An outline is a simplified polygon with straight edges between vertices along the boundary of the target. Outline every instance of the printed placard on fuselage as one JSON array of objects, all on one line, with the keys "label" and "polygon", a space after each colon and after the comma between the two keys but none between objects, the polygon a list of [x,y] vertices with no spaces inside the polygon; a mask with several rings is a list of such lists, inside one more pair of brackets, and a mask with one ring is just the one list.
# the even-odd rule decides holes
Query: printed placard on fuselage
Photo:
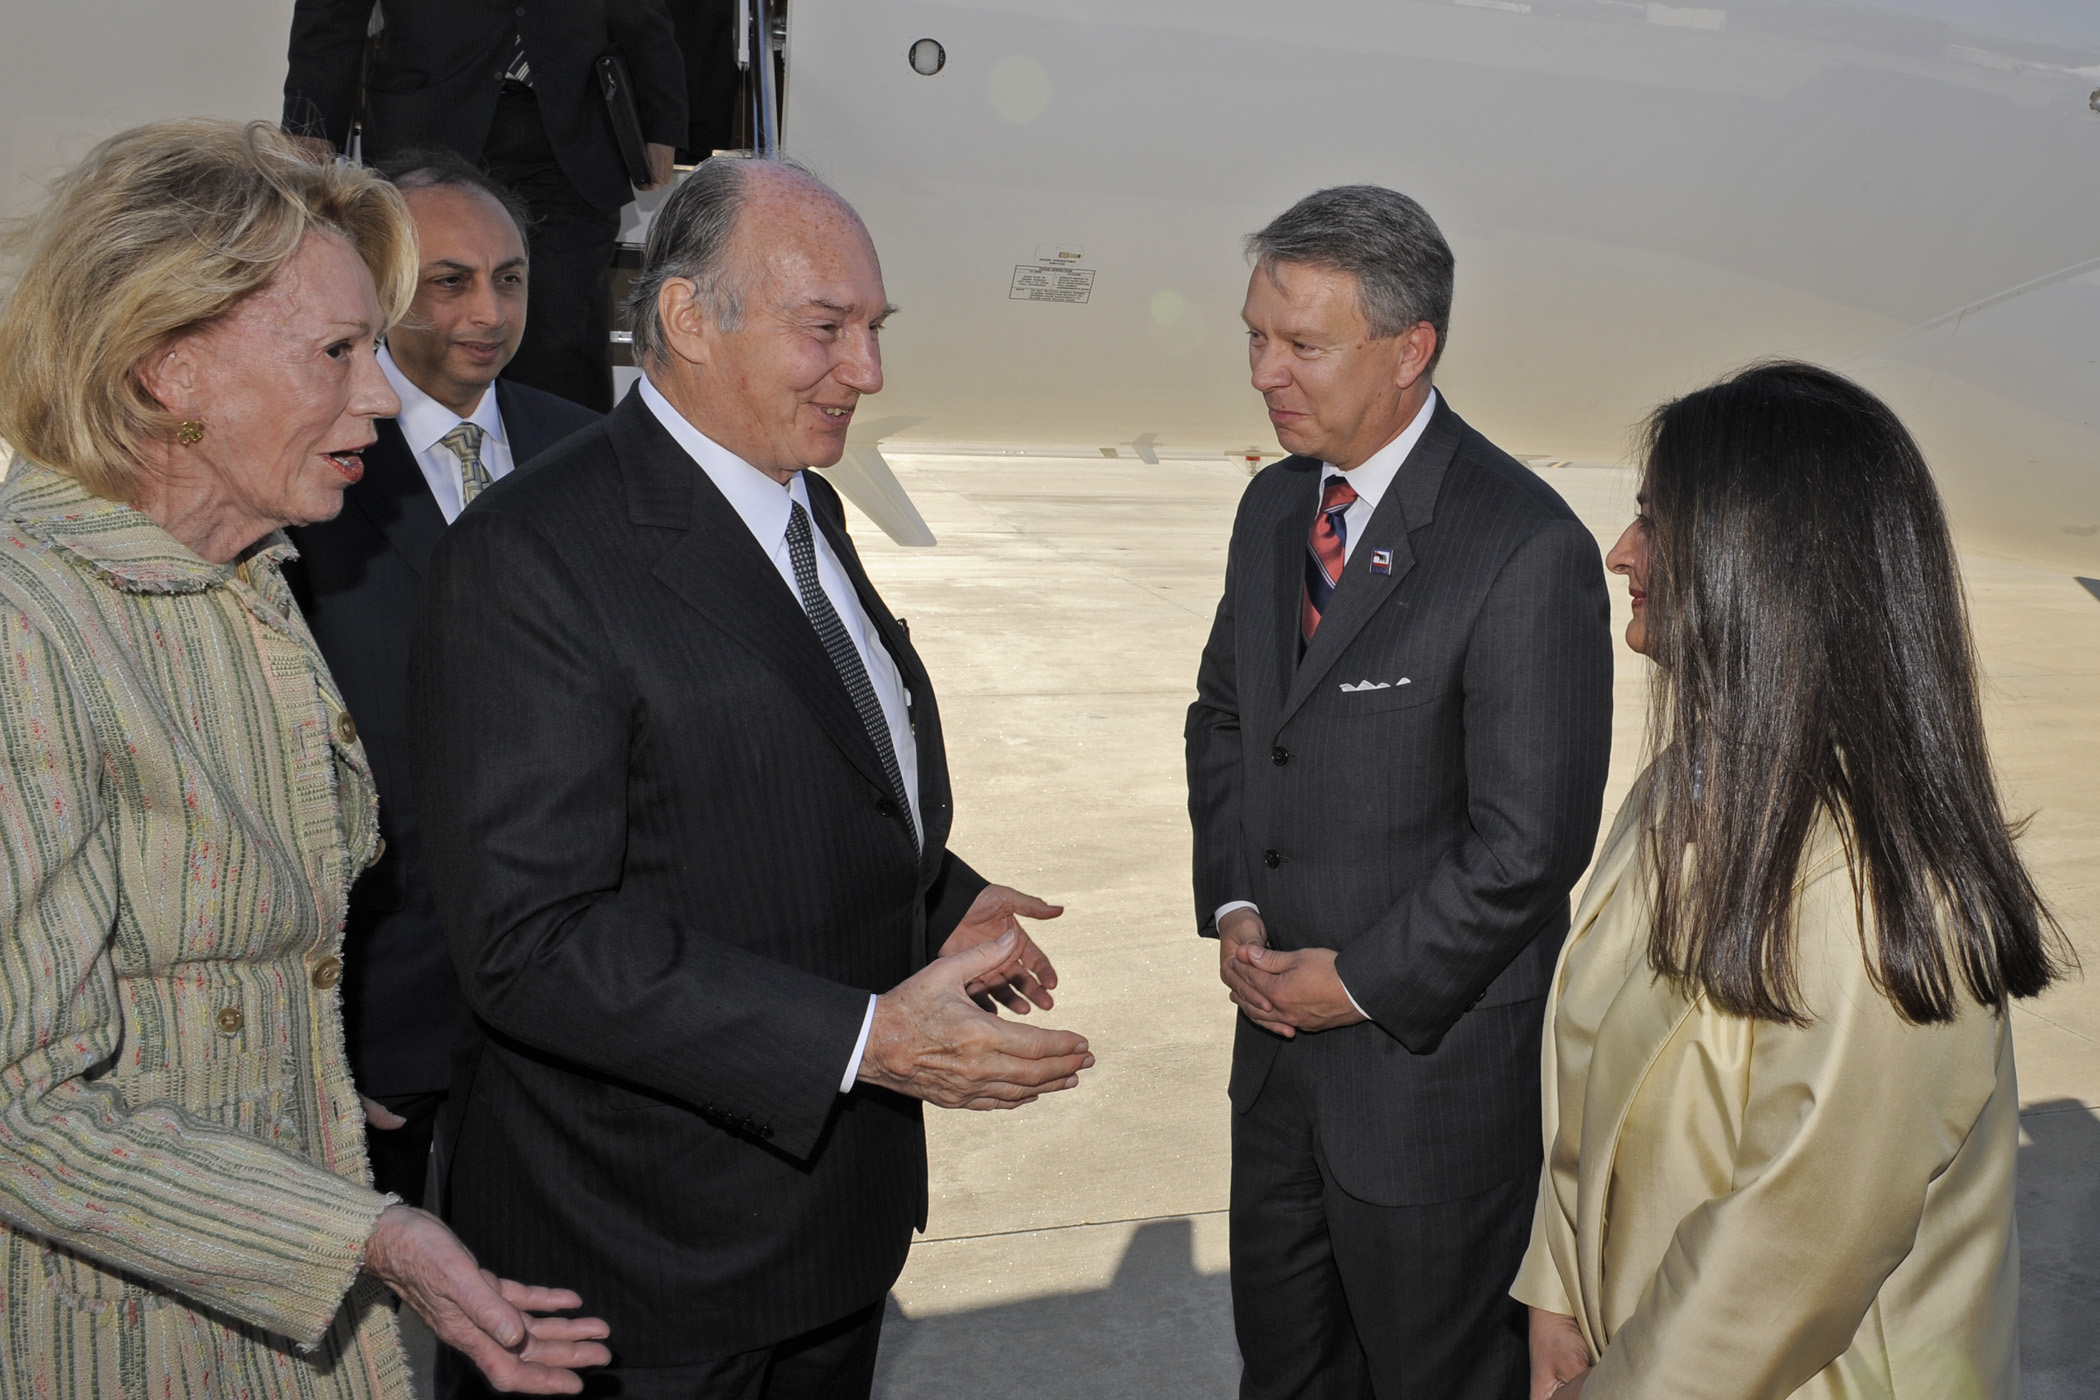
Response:
[{"label": "printed placard on fuselage", "polygon": [[1040,264],[1015,266],[1008,299],[1086,304],[1090,300],[1095,274],[1093,269]]}]

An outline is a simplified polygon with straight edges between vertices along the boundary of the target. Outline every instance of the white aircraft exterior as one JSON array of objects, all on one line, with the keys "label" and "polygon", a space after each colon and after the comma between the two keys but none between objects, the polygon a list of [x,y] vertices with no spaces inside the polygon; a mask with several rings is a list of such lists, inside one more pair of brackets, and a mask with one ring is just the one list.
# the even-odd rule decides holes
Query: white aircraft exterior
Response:
[{"label": "white aircraft exterior", "polygon": [[[1762,356],[1801,356],[1852,373],[1891,401],[1927,447],[1966,547],[2100,576],[2100,3],[2084,0],[1708,0],[1696,5],[1579,0],[789,0],[782,144],[848,195],[872,228],[898,315],[884,341],[889,388],[862,413],[893,446],[967,446],[1159,457],[1278,451],[1245,369],[1242,237],[1315,187],[1368,180],[1412,193],[1438,218],[1456,252],[1459,289],[1440,384],[1462,414],[1506,449],[1537,461],[1626,461],[1633,427],[1655,404]],[[909,55],[921,38],[939,44],[939,71],[922,76]]]},{"label": "white aircraft exterior", "polygon": [[[1761,356],[1799,355],[1851,372],[1890,399],[1926,444],[1966,547],[2100,577],[2100,4],[2092,0],[1215,0],[789,0],[783,145],[842,189],[869,221],[900,314],[885,340],[889,388],[863,408],[854,454],[836,473],[894,534],[924,535],[873,445],[1118,454],[1129,461],[1278,451],[1247,375],[1238,311],[1247,275],[1240,239],[1308,190],[1370,180],[1411,192],[1438,218],[1458,254],[1458,301],[1439,382],[1460,412],[1507,449],[1536,461],[1626,461],[1633,427],[1654,404]],[[16,213],[93,140],[139,121],[179,114],[275,117],[291,0],[158,4],[137,0],[0,0],[0,213]],[[938,70],[922,76],[910,55],[921,38],[938,44]]]}]

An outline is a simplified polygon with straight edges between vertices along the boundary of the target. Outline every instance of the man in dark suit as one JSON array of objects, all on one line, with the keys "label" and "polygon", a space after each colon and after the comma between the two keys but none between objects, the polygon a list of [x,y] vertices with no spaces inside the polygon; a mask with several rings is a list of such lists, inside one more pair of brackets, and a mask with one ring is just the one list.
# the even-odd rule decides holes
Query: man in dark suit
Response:
[{"label": "man in dark suit", "polygon": [[1441,232],[1413,200],[1373,186],[1321,190],[1249,240],[1256,264],[1244,309],[1254,379],[1289,456],[1250,484],[1235,521],[1224,589],[1186,726],[1198,924],[1220,940],[1221,974],[1241,1012],[1233,1060],[1232,1287],[1246,1399],[1422,1396],[1522,1400],[1529,1382],[1524,1314],[1506,1294],[1526,1245],[1541,1149],[1538,1070],[1543,998],[1568,921],[1567,893],[1591,854],[1608,760],[1612,672],[1603,574],[1594,540],[1549,487],[1466,425],[1430,383],[1449,317],[1453,262]]},{"label": "man in dark suit", "polygon": [[921,1104],[1006,1108],[1071,1085],[1092,1060],[1079,1036],[1000,1020],[972,996],[1048,1007],[1055,974],[1013,918],[1059,911],[981,877],[945,847],[952,809],[936,697],[917,654],[861,569],[834,490],[802,468],[838,461],[858,398],[882,387],[877,331],[888,310],[874,249],[854,212],[811,177],[770,161],[707,162],[658,211],[631,307],[645,378],[610,416],[477,501],[438,546],[423,604],[412,668],[415,758],[426,848],[476,1036],[461,1056],[446,1216],[490,1269],[546,1260],[609,1323],[623,1397],[847,1397],[869,1393],[885,1296],[927,1207]]},{"label": "man in dark suit", "polygon": [[520,196],[532,213],[529,244],[533,267],[530,332],[508,370],[508,377],[603,412],[611,407],[610,282],[620,211],[634,196],[594,67],[600,57],[614,52],[626,59],[652,170],[648,190],[670,179],[674,149],[687,139],[686,75],[664,0],[538,0],[423,0],[387,6],[368,74],[364,63],[375,0],[295,0],[285,92],[283,129],[308,139],[318,157],[348,149],[353,122],[362,110],[363,160],[382,166],[409,148],[442,147],[476,162]]},{"label": "man in dark suit", "polygon": [[514,197],[450,152],[410,153],[388,172],[401,188],[419,233],[420,275],[410,314],[390,334],[380,362],[402,405],[399,417],[377,422],[378,440],[363,453],[364,471],[335,519],[291,531],[301,557],[287,573],[364,741],[380,794],[381,859],[353,886],[346,940],[344,993],[347,1049],[371,1128],[368,1141],[378,1187],[421,1205],[434,1124],[448,1088],[459,1005],[457,986],[429,888],[408,758],[407,664],[417,597],[433,550],[448,523],[481,488],[598,417],[584,408],[498,377],[526,326],[528,272],[521,211]]}]

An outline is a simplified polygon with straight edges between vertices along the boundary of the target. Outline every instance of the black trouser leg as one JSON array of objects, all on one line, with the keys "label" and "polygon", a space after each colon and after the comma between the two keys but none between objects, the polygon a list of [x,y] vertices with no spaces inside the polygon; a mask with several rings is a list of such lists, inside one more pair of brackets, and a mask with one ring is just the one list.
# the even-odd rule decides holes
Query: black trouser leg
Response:
[{"label": "black trouser leg", "polygon": [[1313,1131],[1305,1100],[1284,1069],[1285,1053],[1254,1105],[1233,1119],[1230,1236],[1234,1323],[1242,1359],[1241,1400],[1371,1400],[1366,1359],[1346,1298],[1325,1208],[1327,1185],[1316,1159]]},{"label": "black trouser leg", "polygon": [[1528,1320],[1525,1308],[1507,1294],[1528,1243],[1538,1180],[1532,1173],[1459,1200],[1418,1206],[1384,1207],[1356,1201],[1330,1182],[1324,1202],[1347,1301],[1370,1365],[1371,1390],[1381,1400],[1524,1400],[1529,1388]]},{"label": "black trouser leg", "polygon": [[519,351],[504,372],[505,378],[550,392],[602,413],[612,407],[612,378],[609,346],[611,273],[619,225],[619,212],[601,210],[579,195],[558,163],[530,88],[506,83],[483,153],[483,165],[524,200],[535,220],[528,242],[529,266],[527,324]]},{"label": "black trouser leg", "polygon": [[[766,1348],[690,1365],[658,1368],[613,1368],[585,1373],[584,1400],[788,1400],[867,1400],[871,1393],[883,1320],[883,1303],[879,1301],[829,1325]],[[447,1353],[448,1366],[439,1368],[450,1387],[440,1386],[440,1394],[459,1400],[492,1400],[493,1392],[470,1364],[454,1353]]]}]

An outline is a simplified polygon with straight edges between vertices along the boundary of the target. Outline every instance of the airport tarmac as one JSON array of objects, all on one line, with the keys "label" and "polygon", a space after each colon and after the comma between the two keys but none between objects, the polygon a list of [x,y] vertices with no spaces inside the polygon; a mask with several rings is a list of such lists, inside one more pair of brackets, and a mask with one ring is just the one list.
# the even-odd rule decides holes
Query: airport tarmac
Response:
[{"label": "airport tarmac", "polygon": [[[1209,1400],[1234,1394],[1238,1369],[1226,1287],[1227,1069],[1233,1012],[1216,978],[1214,945],[1194,937],[1180,736],[1246,470],[1231,463],[896,456],[890,461],[941,542],[937,549],[899,549],[862,519],[854,530],[871,575],[910,628],[938,688],[958,801],[952,846],[988,876],[1066,904],[1066,915],[1038,932],[1063,977],[1051,1023],[1086,1033],[1100,1062],[1078,1088],[1009,1114],[929,1113],[930,1222],[892,1296],[876,1394],[888,1400],[1016,1400],[1143,1395],[1149,1400]],[[2013,812],[2032,815],[2024,850],[2087,965],[2100,968],[2100,749],[2094,681],[2100,668],[2100,603],[2069,578],[1978,557],[1965,562],[1997,760]],[[2079,978],[2014,1011],[2022,1088],[2023,1394],[2031,1400],[2090,1395],[2100,1359],[2100,1059],[2100,994]],[[1542,472],[1608,546],[1630,516],[1633,476],[1623,469],[1572,467]],[[1634,775],[1643,733],[1646,663],[1622,650],[1607,822]],[[1626,618],[1624,586],[1613,584],[1615,617]]]}]

